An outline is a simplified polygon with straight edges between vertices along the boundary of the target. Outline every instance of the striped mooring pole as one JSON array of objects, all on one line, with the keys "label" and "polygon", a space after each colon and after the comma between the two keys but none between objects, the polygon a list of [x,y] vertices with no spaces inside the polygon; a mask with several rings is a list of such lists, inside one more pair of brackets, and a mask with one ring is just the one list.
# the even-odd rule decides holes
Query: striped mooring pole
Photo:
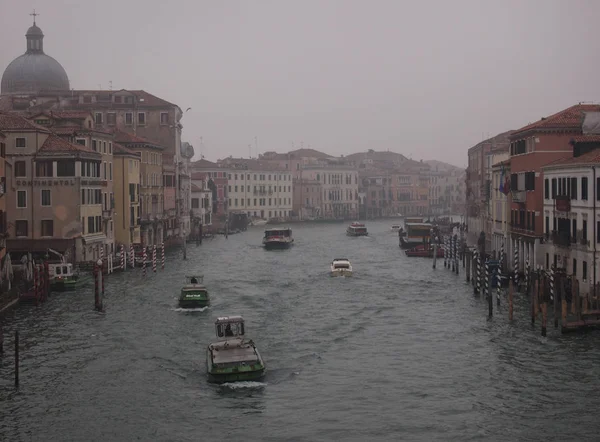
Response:
[{"label": "striped mooring pole", "polygon": [[485,261],[485,276],[484,287],[485,297],[490,296],[489,285],[489,261],[487,258]]},{"label": "striped mooring pole", "polygon": [[458,236],[459,235],[455,235],[455,251],[454,255],[455,261],[455,271],[457,275],[459,274],[460,254],[460,242]]},{"label": "striped mooring pole", "polygon": [[479,251],[477,251],[477,279],[476,281],[474,293],[476,294],[480,294],[481,284],[481,255]]},{"label": "striped mooring pole", "polygon": [[130,244],[130,251],[129,249],[130,257],[130,264],[132,268],[135,268],[135,257],[134,248],[133,244]]},{"label": "striped mooring pole", "polygon": [[126,256],[125,247],[122,243],[121,248],[121,270],[124,271],[126,270]]},{"label": "striped mooring pole", "polygon": [[143,251],[143,266],[142,264],[143,276],[145,277],[147,273],[146,268],[147,254],[147,250],[146,246],[144,246]]},{"label": "striped mooring pole", "polygon": [[498,307],[500,305],[501,285],[501,271],[503,266],[504,254],[504,242],[502,242],[501,247],[500,253],[500,257],[497,269],[497,303]]},{"label": "striped mooring pole", "polygon": [[165,266],[165,247],[164,240],[161,244],[161,269],[164,270]]},{"label": "striped mooring pole", "polygon": [[444,253],[444,268],[448,267],[447,266],[448,258],[448,251],[449,253],[447,246],[447,237],[443,237],[443,243],[442,241]]},{"label": "striped mooring pole", "polygon": [[102,245],[104,244],[100,245],[100,260],[104,261],[104,245]]},{"label": "striped mooring pole", "polygon": [[152,257],[152,268],[154,273],[156,273],[157,269],[157,261],[156,263],[157,255],[157,250],[156,245],[153,246]]}]

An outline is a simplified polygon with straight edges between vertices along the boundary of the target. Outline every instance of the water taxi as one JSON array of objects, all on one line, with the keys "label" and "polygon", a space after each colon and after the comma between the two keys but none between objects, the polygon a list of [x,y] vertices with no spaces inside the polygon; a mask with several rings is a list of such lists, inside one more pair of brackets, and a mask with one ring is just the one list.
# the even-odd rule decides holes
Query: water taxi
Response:
[{"label": "water taxi", "polygon": [[209,305],[210,299],[207,289],[203,284],[203,276],[186,276],[187,284],[182,287],[179,298],[179,307],[184,308],[203,308]]},{"label": "water taxi", "polygon": [[245,339],[244,319],[240,316],[218,317],[215,322],[216,334],[220,340],[209,345],[207,351],[207,370],[209,382],[222,383],[244,381],[259,381],[264,377],[266,370],[265,365],[253,341]]},{"label": "water taxi", "polygon": [[347,236],[368,236],[367,228],[366,227],[363,223],[357,222],[353,222],[347,227],[347,231],[346,232]]},{"label": "water taxi", "polygon": [[91,275],[84,275],[80,274],[79,270],[73,268],[72,264],[64,262],[60,263],[49,263],[48,265],[50,282],[50,289],[56,291],[68,291],[76,289],[85,283],[91,281]]},{"label": "water taxi", "polygon": [[330,267],[330,275],[334,277],[337,276],[352,276],[352,266],[349,260],[344,258],[339,258],[333,260]]},{"label": "water taxi", "polygon": [[280,229],[274,228],[266,229],[264,233],[263,244],[266,250],[277,249],[283,249],[288,248],[293,245],[294,241],[292,234],[292,230],[289,228]]},{"label": "water taxi", "polygon": [[403,235],[400,235],[400,247],[407,249],[412,248],[419,245],[427,244],[430,242],[430,238],[432,229],[432,224],[428,223],[405,223],[406,231]]},{"label": "water taxi", "polygon": [[[405,250],[406,256],[411,257],[423,257],[432,258],[434,255],[434,247],[429,244],[425,245],[421,244],[413,248]],[[438,246],[437,251],[437,258],[444,258],[444,249],[440,246]]]}]

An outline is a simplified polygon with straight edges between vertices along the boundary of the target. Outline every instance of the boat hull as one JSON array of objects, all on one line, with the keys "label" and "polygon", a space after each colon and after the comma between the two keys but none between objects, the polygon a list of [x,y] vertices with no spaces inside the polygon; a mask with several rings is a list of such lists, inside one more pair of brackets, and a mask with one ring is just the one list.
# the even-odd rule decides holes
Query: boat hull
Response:
[{"label": "boat hull", "polygon": [[335,271],[330,271],[331,278],[332,277],[351,277],[353,273],[351,272],[353,271],[343,270],[333,270]]},{"label": "boat hull", "polygon": [[90,278],[80,278],[78,279],[71,279],[55,280],[50,283],[50,289],[53,291],[60,291],[58,292],[67,291],[71,291],[76,290],[82,286],[86,283],[92,279]]},{"label": "boat hull", "polygon": [[179,303],[179,307],[182,308],[192,309],[199,308],[203,308],[209,306],[210,302],[210,300],[209,299],[197,300],[181,300],[180,298]]},{"label": "boat hull", "polygon": [[236,382],[260,381],[264,379],[266,373],[266,369],[264,368],[260,370],[249,371],[234,373],[216,373],[208,372],[208,379],[210,383],[220,384]]},{"label": "boat hull", "polygon": [[267,250],[278,250],[290,248],[293,243],[294,242],[288,241],[266,241],[268,242],[264,242],[264,248]]},{"label": "boat hull", "polygon": [[363,233],[350,232],[346,232],[347,236],[353,237],[368,236],[368,234],[367,232]]}]

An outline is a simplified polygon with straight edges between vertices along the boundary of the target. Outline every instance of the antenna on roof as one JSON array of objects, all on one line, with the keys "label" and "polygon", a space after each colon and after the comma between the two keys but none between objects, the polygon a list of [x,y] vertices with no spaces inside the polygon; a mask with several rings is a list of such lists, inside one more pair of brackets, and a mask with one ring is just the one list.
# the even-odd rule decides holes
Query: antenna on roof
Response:
[{"label": "antenna on roof", "polygon": [[254,139],[255,144],[255,148],[257,159],[258,157],[258,149],[257,136],[255,136]]},{"label": "antenna on roof", "polygon": [[109,83],[109,90],[113,91],[112,90],[112,80],[110,80]]},{"label": "antenna on roof", "polygon": [[252,148],[251,144],[248,144],[249,152],[249,158],[252,159],[251,153],[252,149]]}]

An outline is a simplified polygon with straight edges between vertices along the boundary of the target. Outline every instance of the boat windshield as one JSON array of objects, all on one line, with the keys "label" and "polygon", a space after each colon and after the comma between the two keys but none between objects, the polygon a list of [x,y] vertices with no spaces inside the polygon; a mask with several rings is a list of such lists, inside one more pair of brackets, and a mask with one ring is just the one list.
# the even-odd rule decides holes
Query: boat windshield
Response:
[{"label": "boat windshield", "polygon": [[350,267],[350,265],[346,263],[336,263],[335,265],[334,263],[334,268],[339,269],[349,269]]},{"label": "boat windshield", "polygon": [[366,233],[367,231],[366,227],[356,227],[352,226],[351,228],[354,232],[361,233]]},{"label": "boat windshield", "polygon": [[265,238],[278,237],[290,237],[291,233],[291,231],[287,229],[282,229],[284,230],[271,230],[265,231]]},{"label": "boat windshield", "polygon": [[217,337],[226,337],[243,336],[245,332],[244,329],[244,322],[231,322],[229,323],[220,323],[216,325]]}]

